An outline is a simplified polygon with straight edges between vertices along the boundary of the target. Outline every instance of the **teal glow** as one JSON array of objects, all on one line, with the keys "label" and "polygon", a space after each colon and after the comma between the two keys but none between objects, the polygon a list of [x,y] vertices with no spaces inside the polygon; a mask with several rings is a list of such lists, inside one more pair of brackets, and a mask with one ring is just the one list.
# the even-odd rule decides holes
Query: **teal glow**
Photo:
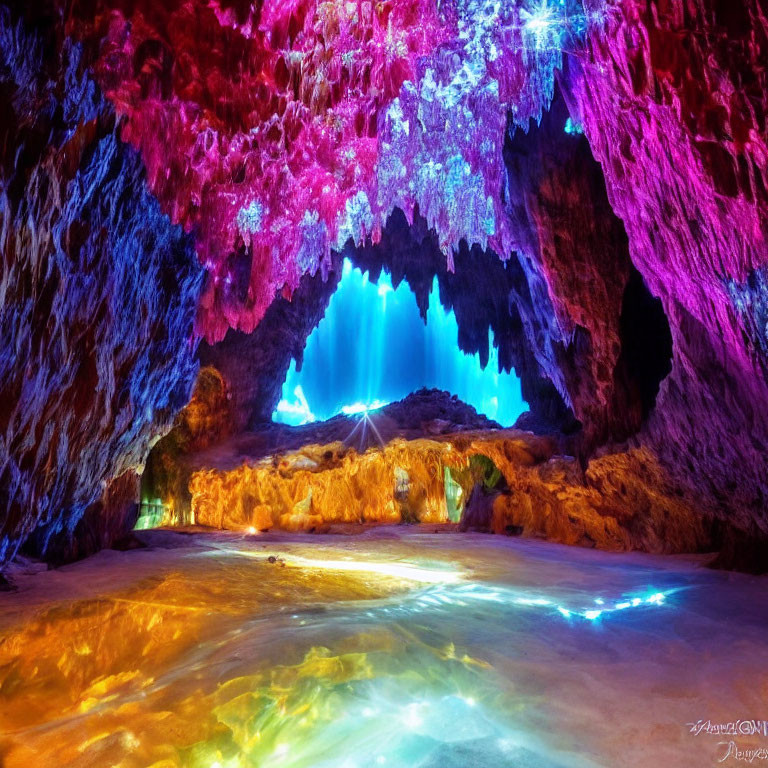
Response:
[{"label": "teal glow", "polygon": [[564,133],[571,135],[576,135],[583,134],[583,126],[580,124],[573,121],[571,117],[568,117],[565,124],[564,129]]},{"label": "teal glow", "polygon": [[282,392],[282,399],[273,415],[274,421],[294,425],[330,418],[339,413],[360,414],[398,400],[423,387],[447,390],[503,426],[511,426],[527,406],[521,395],[520,383],[515,373],[498,373],[498,354],[490,338],[490,361],[484,370],[477,355],[466,355],[458,348],[458,326],[453,312],[446,312],[440,303],[436,278],[431,292],[426,326],[420,316],[414,295],[405,281],[394,289],[389,275],[382,273],[377,284],[370,282],[367,276],[345,259],[339,287],[332,297],[324,318],[308,339],[301,372],[296,370],[296,363],[292,360]]},{"label": "teal glow", "polygon": [[156,528],[162,525],[165,515],[165,507],[160,499],[149,500],[143,499],[139,508],[139,516],[133,530],[146,530]]},{"label": "teal glow", "polygon": [[432,592],[433,596],[438,596],[440,603],[466,605],[472,600],[542,609],[549,613],[555,611],[566,619],[584,619],[593,622],[630,608],[665,607],[667,598],[682,588],[676,588],[618,600],[606,600],[598,597],[594,601],[600,608],[587,608],[575,605],[565,605],[553,599],[530,595],[498,585],[489,585],[474,583],[449,587],[442,586]]},{"label": "teal glow", "polygon": [[464,507],[464,501],[462,498],[463,490],[460,484],[454,480],[449,466],[444,466],[444,482],[446,503],[449,520],[456,523],[460,521],[462,512]]}]

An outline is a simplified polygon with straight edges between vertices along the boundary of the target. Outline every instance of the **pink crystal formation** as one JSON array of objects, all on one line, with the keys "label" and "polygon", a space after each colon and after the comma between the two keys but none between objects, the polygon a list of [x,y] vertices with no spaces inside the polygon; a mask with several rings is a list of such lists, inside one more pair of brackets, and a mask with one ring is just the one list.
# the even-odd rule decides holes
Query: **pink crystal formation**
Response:
[{"label": "pink crystal formation", "polygon": [[250,333],[278,292],[291,295],[303,274],[326,273],[332,252],[349,240],[377,242],[387,217],[399,206],[410,220],[417,209],[437,233],[449,264],[460,239],[492,248],[503,257],[518,247],[503,211],[504,171],[502,151],[508,112],[519,127],[540,116],[551,98],[564,47],[574,46],[597,16],[577,6],[490,0],[365,0],[276,0],[239,7],[220,1],[192,0],[99,3],[99,13],[70,16],[69,31],[79,38],[100,41],[96,78],[125,121],[122,136],[141,150],[151,188],[173,221],[196,235],[198,257],[209,274],[198,314],[198,331],[212,340],[221,339],[230,326]]}]

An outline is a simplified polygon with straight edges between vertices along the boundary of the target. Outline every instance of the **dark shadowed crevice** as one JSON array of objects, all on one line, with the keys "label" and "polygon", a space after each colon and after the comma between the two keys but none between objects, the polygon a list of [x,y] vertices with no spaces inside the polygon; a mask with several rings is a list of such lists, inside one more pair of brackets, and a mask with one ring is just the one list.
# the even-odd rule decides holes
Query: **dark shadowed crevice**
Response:
[{"label": "dark shadowed crevice", "polygon": [[651,294],[639,272],[633,267],[624,293],[620,318],[620,335],[622,347],[619,365],[625,365],[630,386],[636,388],[641,403],[643,420],[645,420],[655,404],[661,382],[670,373],[672,366],[672,338],[669,325],[661,300]]}]

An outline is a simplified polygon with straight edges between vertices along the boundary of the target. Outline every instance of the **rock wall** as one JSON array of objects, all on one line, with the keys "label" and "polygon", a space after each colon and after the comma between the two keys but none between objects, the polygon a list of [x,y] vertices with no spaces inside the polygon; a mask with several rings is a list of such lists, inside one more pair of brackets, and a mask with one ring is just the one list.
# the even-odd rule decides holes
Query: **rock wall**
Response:
[{"label": "rock wall", "polygon": [[234,431],[247,429],[271,420],[275,408],[281,396],[281,392],[292,358],[296,359],[300,367],[307,338],[323,317],[331,295],[335,290],[341,276],[340,259],[334,254],[327,275],[305,275],[289,297],[279,295],[270,305],[255,331],[249,334],[230,329],[222,341],[214,344],[203,342],[198,353],[202,364],[216,368],[226,380],[231,401],[232,427]]},{"label": "rock wall", "polygon": [[[768,25],[764,0],[651,0],[580,8],[578,35],[570,27],[570,5],[541,19],[535,4],[362,3],[343,4],[96,0],[72,3],[7,0],[0,8],[0,474],[0,564],[25,540],[31,552],[84,553],[90,546],[76,530],[79,520],[117,520],[91,542],[106,542],[124,524],[128,479],[188,399],[197,367],[192,317],[211,340],[199,357],[219,372],[228,405],[195,421],[195,403],[179,424],[243,430],[269,418],[291,357],[298,357],[338,280],[338,250],[375,275],[383,268],[408,281],[421,304],[437,275],[443,304],[457,312],[462,349],[485,355],[491,328],[503,367],[515,366],[538,420],[560,429],[583,428],[577,463],[587,473],[617,456],[606,494],[647,476],[686,499],[704,521],[721,520],[727,561],[737,562],[742,543],[768,538],[768,196]],[[652,522],[657,508],[628,499]],[[664,509],[697,532],[687,512]],[[483,76],[470,84],[464,67]],[[195,251],[207,271],[204,286]]]},{"label": "rock wall", "polygon": [[[647,356],[631,329],[652,324],[656,335],[648,340],[651,355],[654,347],[669,360],[669,333],[663,313],[654,313],[652,298],[631,264],[625,228],[609,204],[601,168],[594,160],[584,136],[568,128],[571,118],[558,89],[549,109],[525,131],[510,124],[504,151],[507,176],[506,209],[523,250],[518,257],[525,270],[530,298],[523,315],[526,343],[533,351],[541,374],[551,380],[583,426],[585,452],[609,440],[622,440],[638,430],[657,392],[649,392],[647,409],[641,400],[643,359],[637,367],[630,361]],[[656,385],[669,370],[658,371]],[[517,299],[519,308],[527,305]]]},{"label": "rock wall", "polygon": [[[202,279],[190,238],[168,220],[147,190],[143,166],[137,152],[121,141],[113,108],[106,102],[84,66],[81,47],[63,38],[55,25],[38,22],[34,34],[0,6],[0,418],[0,564],[6,562],[26,539],[28,551],[58,559],[86,553],[122,534],[132,523],[126,492],[144,462],[151,443],[170,427],[176,412],[187,403],[197,367],[192,329]],[[77,527],[85,514],[90,528],[84,538]]]},{"label": "rock wall", "polygon": [[87,507],[76,523],[68,520],[62,530],[51,535],[47,527],[34,531],[21,548],[23,552],[44,558],[46,562],[56,566],[89,556],[104,548],[130,543],[130,534],[137,520],[139,509],[138,497],[140,478],[135,471],[129,470],[117,478],[107,481],[101,496]]},{"label": "rock wall", "polygon": [[190,402],[178,414],[170,431],[158,441],[149,453],[141,478],[140,493],[136,495],[139,502],[140,520],[138,527],[154,527],[165,518],[167,524],[181,523],[187,520],[185,512],[189,503],[188,474],[184,465],[184,458],[189,454],[201,451],[227,438],[233,433],[236,421],[229,386],[219,371],[210,366],[200,368]]},{"label": "rock wall", "polygon": [[[450,523],[452,510],[447,501],[447,472],[461,490],[455,502],[464,527],[504,534],[538,537],[566,544],[613,550],[641,550],[660,553],[710,551],[715,545],[716,526],[690,504],[690,498],[678,491],[651,454],[634,451],[594,459],[585,473],[575,458],[556,454],[556,441],[511,429],[492,432],[469,432],[409,440],[399,439],[361,453],[340,442],[305,447],[228,469],[202,468],[192,473],[189,485],[194,521],[211,527],[253,532],[274,528],[321,532],[336,523]],[[487,493],[481,488],[482,480],[472,470],[472,461],[479,457],[498,473]],[[472,503],[479,495],[486,500],[485,504]]]},{"label": "rock wall", "polygon": [[673,371],[662,384],[657,406],[640,439],[673,473],[699,491],[700,501],[756,538],[768,534],[768,423],[766,374],[768,363],[766,270],[768,266],[768,73],[768,27],[765,4],[758,0],[639,3],[632,0],[618,4],[609,16],[605,34],[591,38],[587,56],[571,58],[561,79],[575,122],[580,123],[604,172],[611,205],[626,225],[632,259],[651,291],[661,299],[673,332]]}]

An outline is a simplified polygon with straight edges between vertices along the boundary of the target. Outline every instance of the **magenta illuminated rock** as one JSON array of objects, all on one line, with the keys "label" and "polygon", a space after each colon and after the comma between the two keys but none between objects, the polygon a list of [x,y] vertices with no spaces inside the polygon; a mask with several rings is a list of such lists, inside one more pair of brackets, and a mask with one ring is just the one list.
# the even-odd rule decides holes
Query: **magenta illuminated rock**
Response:
[{"label": "magenta illuminated rock", "polygon": [[674,356],[673,372],[662,387],[659,405],[642,437],[680,474],[694,474],[704,496],[724,509],[738,507],[742,525],[766,530],[766,435],[767,294],[765,276],[768,263],[768,139],[766,134],[768,33],[760,4],[747,1],[733,5],[700,2],[694,5],[622,3],[608,21],[605,34],[590,38],[590,56],[572,62],[564,79],[575,112],[605,173],[609,197],[628,234],[632,259],[652,292],[661,298],[672,328]]},{"label": "magenta illuminated rock", "polygon": [[[2,144],[3,254],[2,354],[4,542],[0,561],[24,541],[38,554],[52,544],[75,555],[78,519],[96,509],[117,480],[142,469],[150,444],[165,433],[188,400],[198,363],[216,368],[230,421],[197,446],[268,421],[293,358],[300,363],[307,338],[322,319],[338,281],[342,255],[376,279],[384,270],[411,287],[423,317],[436,278],[441,306],[455,314],[460,349],[517,373],[531,411],[522,424],[564,434],[584,473],[604,456],[631,456],[617,471],[642,476],[645,455],[664,488],[658,498],[684,498],[708,530],[705,547],[734,551],[767,535],[768,229],[765,14],[759,3],[620,4],[406,0],[263,3],[192,0],[28,4],[6,0],[3,33]],[[657,498],[630,525],[641,528],[665,512]],[[605,484],[620,495],[627,483],[617,476]]]},{"label": "magenta illuminated rock", "polygon": [[[67,29],[80,38],[98,42],[97,78],[120,114],[128,116],[122,137],[139,147],[148,169],[150,185],[174,221],[197,233],[198,256],[210,275],[198,318],[201,331],[212,340],[220,340],[229,326],[250,333],[279,288],[295,289],[302,274],[328,271],[332,249],[377,238],[395,206],[411,218],[416,205],[436,233],[448,260],[462,238],[505,255],[520,244],[503,213],[504,166],[501,152],[508,111],[516,125],[525,126],[548,106],[563,44],[573,45],[594,21],[578,4],[547,6],[481,3],[477,0],[368,3],[268,3],[260,10],[223,8],[196,0],[176,1],[160,11],[154,3],[97,2],[98,12],[72,10]],[[250,262],[237,269],[231,254],[244,245]]]}]

